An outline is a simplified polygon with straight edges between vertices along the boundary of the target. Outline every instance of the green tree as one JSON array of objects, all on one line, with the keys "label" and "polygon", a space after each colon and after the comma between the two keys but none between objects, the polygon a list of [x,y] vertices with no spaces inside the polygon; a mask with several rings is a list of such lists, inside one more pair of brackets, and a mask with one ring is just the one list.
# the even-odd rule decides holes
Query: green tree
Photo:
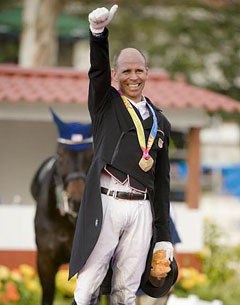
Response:
[{"label": "green tree", "polygon": [[204,3],[207,1],[161,1],[159,6],[158,1],[133,1],[129,4],[124,0],[122,0],[116,20],[112,26],[112,32],[115,34],[111,36],[113,51],[127,45],[131,45],[141,49],[148,55],[149,63],[150,67],[157,68],[162,68],[168,71],[172,79],[180,73],[184,75],[187,81],[195,85],[211,89],[228,95],[240,100],[240,82],[239,73],[240,55],[239,51],[240,47],[240,37],[239,33],[240,25],[240,4],[232,1],[221,7],[212,7]]}]

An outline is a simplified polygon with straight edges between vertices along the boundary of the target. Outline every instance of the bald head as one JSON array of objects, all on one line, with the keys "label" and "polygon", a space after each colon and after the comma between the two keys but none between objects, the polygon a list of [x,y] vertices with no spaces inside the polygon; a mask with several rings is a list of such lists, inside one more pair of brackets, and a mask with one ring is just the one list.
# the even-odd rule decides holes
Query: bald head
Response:
[{"label": "bald head", "polygon": [[117,82],[119,87],[119,91],[124,95],[133,101],[137,102],[141,101],[143,89],[148,76],[148,69],[145,56],[138,50],[134,48],[125,48],[118,53],[115,57],[114,66],[112,70],[112,76],[113,80]]},{"label": "bald head", "polygon": [[115,55],[115,56],[113,60],[113,68],[116,69],[118,68],[119,64],[128,63],[132,63],[137,62],[135,61],[141,62],[147,67],[146,57],[144,55],[141,51],[135,48],[125,48],[121,50]]}]

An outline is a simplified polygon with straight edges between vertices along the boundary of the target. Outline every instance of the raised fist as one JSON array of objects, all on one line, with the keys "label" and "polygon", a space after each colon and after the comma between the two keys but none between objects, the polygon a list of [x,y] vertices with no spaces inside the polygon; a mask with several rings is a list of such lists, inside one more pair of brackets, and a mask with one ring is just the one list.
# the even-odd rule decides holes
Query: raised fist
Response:
[{"label": "raised fist", "polygon": [[88,19],[90,24],[90,29],[93,34],[103,33],[105,27],[109,24],[118,8],[118,5],[113,5],[110,10],[104,7],[98,8],[94,10],[88,15]]}]

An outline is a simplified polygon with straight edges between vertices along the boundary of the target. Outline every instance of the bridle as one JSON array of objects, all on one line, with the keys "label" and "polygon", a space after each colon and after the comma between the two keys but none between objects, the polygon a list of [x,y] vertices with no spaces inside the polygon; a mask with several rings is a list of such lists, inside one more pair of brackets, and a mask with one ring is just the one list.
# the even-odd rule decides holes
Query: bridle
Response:
[{"label": "bridle", "polygon": [[[74,211],[73,206],[71,203],[71,199],[69,196],[68,192],[66,191],[66,187],[69,183],[70,182],[74,180],[83,179],[84,182],[86,178],[86,176],[85,172],[81,171],[75,171],[70,173],[64,177],[60,174],[58,170],[58,166],[56,166],[56,173],[54,177],[55,185],[55,190],[57,201],[57,208],[59,209],[60,215],[65,216],[65,215],[69,217],[72,222],[75,222],[78,212]],[[84,146],[92,143],[92,137],[88,137],[90,138],[82,139],[82,138],[77,141],[73,141],[68,139],[58,138],[57,142],[61,145],[70,145],[75,144],[73,145],[79,144]],[[56,163],[58,162],[59,156],[57,153],[56,158]],[[82,149],[85,150],[85,148]]]},{"label": "bridle", "polygon": [[[55,185],[55,191],[57,202],[57,207],[59,211],[61,216],[68,216],[71,221],[75,222],[78,213],[74,210],[74,206],[71,202],[71,198],[70,198],[68,193],[65,188],[67,184],[63,182],[63,181],[62,177],[56,174],[54,177]],[[85,181],[86,176],[84,173],[80,172],[78,173],[73,173],[75,177],[74,181],[75,180],[80,178],[84,180]],[[66,178],[65,181],[69,180],[68,181],[68,184],[72,179],[70,180]]]},{"label": "bridle", "polygon": [[75,205],[71,204],[71,199],[66,189],[66,187],[69,183],[70,182],[74,180],[83,179],[84,182],[86,178],[86,174],[84,172],[80,171],[73,172],[68,174],[66,177],[62,177],[59,173],[56,166],[56,171],[54,176],[55,192],[57,203],[57,208],[59,211],[61,216],[68,216],[71,221],[75,222],[78,213],[74,210],[74,206]]}]

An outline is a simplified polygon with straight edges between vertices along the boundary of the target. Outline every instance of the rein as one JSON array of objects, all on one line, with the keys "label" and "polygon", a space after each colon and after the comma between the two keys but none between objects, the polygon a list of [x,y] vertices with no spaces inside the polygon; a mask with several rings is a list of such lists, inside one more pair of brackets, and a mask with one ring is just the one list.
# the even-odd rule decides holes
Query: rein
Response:
[{"label": "rein", "polygon": [[86,175],[82,172],[72,172],[74,173],[70,173],[63,181],[62,175],[61,177],[57,172],[54,177],[55,187],[55,192],[57,203],[57,208],[59,211],[61,216],[70,216],[74,221],[77,217],[77,212],[73,210],[72,205],[68,203],[70,203],[70,199],[64,185],[68,184],[70,181],[75,180],[80,178],[85,179]]},{"label": "rein", "polygon": [[55,187],[55,191],[57,203],[57,207],[59,211],[61,216],[69,215],[75,218],[77,217],[77,213],[74,211],[72,209],[69,204],[69,198],[67,193],[64,189],[64,188],[63,184],[56,184]]}]

